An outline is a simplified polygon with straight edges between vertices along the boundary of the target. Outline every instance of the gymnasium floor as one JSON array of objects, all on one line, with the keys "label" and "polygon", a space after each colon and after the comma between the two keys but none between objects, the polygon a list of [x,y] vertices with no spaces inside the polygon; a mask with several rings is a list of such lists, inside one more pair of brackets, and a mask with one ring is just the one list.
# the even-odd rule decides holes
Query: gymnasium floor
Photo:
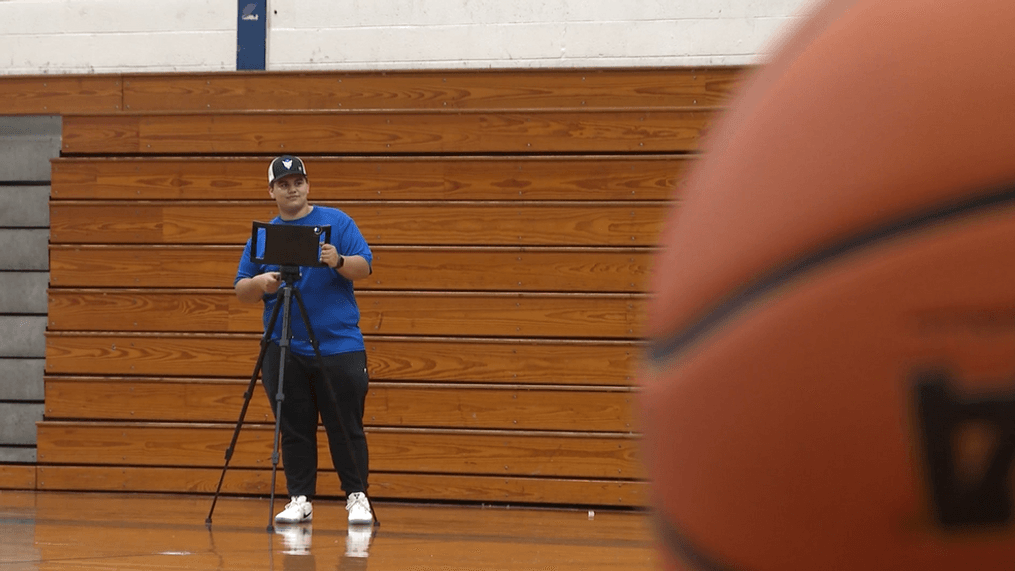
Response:
[{"label": "gymnasium floor", "polygon": [[[123,570],[329,570],[414,571],[537,570],[541,571],[656,570],[658,566],[648,514],[641,512],[534,509],[419,505],[377,503],[376,512],[382,525],[371,532],[349,533],[343,501],[316,501],[313,524],[302,526],[278,526],[269,534],[269,499],[219,497],[210,527],[205,524],[211,504],[210,496],[28,492],[4,490],[0,492],[0,569],[12,571]],[[276,498],[276,512],[282,508],[287,498]]]}]

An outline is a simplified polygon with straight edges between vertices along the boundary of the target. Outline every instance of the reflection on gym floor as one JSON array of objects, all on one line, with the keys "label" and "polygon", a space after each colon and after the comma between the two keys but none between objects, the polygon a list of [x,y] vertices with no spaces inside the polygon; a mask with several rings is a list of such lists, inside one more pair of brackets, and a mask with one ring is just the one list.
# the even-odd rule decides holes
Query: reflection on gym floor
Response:
[{"label": "reflection on gym floor", "polygon": [[248,570],[252,569],[405,571],[526,570],[610,570],[645,571],[659,568],[649,518],[645,512],[526,509],[511,507],[467,507],[375,503],[381,527],[348,528],[344,501],[316,500],[313,523],[271,527],[267,499],[220,497],[210,527],[205,523],[211,499],[205,496],[0,491],[0,567],[13,571],[103,569],[132,570]]}]

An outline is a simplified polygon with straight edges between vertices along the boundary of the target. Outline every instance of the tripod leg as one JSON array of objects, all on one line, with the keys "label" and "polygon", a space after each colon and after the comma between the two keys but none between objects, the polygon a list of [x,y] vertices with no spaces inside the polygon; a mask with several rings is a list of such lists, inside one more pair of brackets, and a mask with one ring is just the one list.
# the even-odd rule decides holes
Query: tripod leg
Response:
[{"label": "tripod leg", "polygon": [[258,363],[258,368],[255,372],[244,394],[244,402],[230,443],[225,452],[225,462],[220,476],[209,512],[205,523],[209,528],[212,522],[212,517],[224,480],[225,474],[229,465],[240,430],[253,392],[261,362],[260,357]]},{"label": "tripod leg", "polygon": [[274,518],[273,520],[277,469],[279,460],[280,432],[283,403],[285,399],[284,392],[284,370],[291,338],[290,304],[292,287],[287,283],[279,293],[283,303],[282,314],[282,329],[283,333],[279,341],[280,349],[278,372],[278,386],[275,401],[276,408],[275,413],[275,424],[273,441],[272,468],[269,509],[269,522],[266,530],[270,533],[274,530]]},{"label": "tripod leg", "polygon": [[269,324],[260,342],[261,347],[251,379],[244,396],[244,402],[230,443],[225,452],[225,461],[206,521],[206,526],[210,526],[212,522],[212,517],[224,480],[247,410],[252,397],[258,376],[262,368],[271,332],[277,319],[278,311],[277,303],[270,317]]},{"label": "tripod leg", "polygon": [[[326,378],[327,374],[323,357],[320,351],[318,341],[313,331],[307,311],[303,303],[299,290],[294,288],[294,294],[301,317],[306,327],[311,344],[314,350],[315,356],[322,375]],[[363,483],[367,483],[367,475],[357,461],[349,432],[339,415],[337,419],[344,436],[348,453],[353,467]],[[333,406],[338,407],[338,399],[331,384],[325,379],[328,396]],[[372,503],[367,496],[374,522],[374,526],[379,527],[380,522]]]}]

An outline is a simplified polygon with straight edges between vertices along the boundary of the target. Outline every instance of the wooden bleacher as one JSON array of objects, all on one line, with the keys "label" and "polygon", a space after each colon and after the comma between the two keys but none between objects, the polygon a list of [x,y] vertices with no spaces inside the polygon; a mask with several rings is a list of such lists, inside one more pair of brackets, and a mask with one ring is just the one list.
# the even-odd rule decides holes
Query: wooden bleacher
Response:
[{"label": "wooden bleacher", "polygon": [[[677,69],[318,73],[162,74],[0,79],[0,102],[13,112],[63,114],[63,156],[53,162],[45,420],[39,424],[35,488],[46,490],[113,490],[210,493],[215,488],[258,350],[261,306],[238,303],[230,288],[251,220],[269,221],[277,213],[264,181],[267,163],[275,154],[299,154],[308,164],[312,202],[341,208],[353,216],[374,251],[374,275],[356,284],[372,382],[365,415],[371,456],[371,495],[376,498],[632,507],[646,504],[633,408],[641,321],[654,242],[704,136],[743,75],[743,69]],[[225,493],[266,494],[270,481],[273,420],[259,386],[225,481]],[[319,495],[341,494],[334,472],[319,479]],[[24,474],[10,472],[0,483],[24,480]],[[331,468],[322,433],[322,468]]]}]

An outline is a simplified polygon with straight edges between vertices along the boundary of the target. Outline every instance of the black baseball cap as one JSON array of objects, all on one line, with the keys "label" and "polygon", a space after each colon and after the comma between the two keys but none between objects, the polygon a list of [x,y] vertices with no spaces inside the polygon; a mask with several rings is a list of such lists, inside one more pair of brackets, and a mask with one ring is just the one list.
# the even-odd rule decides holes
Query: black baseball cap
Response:
[{"label": "black baseball cap", "polygon": [[298,174],[307,175],[303,161],[297,157],[287,155],[283,155],[274,159],[269,166],[268,171],[268,182],[270,186],[274,180],[292,174]]}]

